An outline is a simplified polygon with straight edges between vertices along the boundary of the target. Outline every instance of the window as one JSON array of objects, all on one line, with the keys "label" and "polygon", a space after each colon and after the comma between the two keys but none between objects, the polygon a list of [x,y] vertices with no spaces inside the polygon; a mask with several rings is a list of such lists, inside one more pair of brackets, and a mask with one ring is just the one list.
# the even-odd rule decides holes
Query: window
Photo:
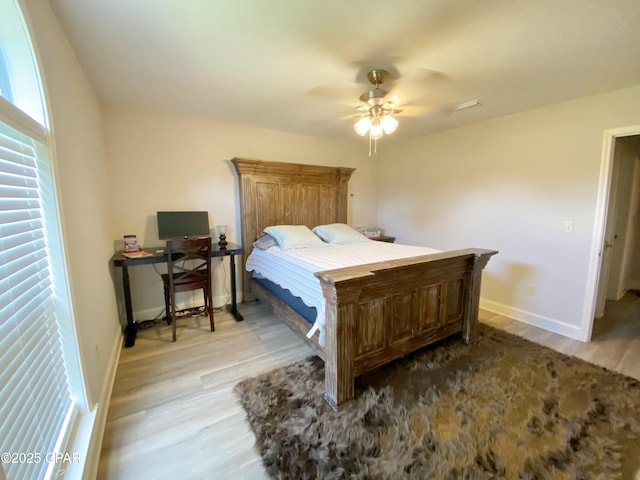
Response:
[{"label": "window", "polygon": [[9,79],[8,70],[6,65],[6,61],[4,56],[2,48],[0,48],[0,95],[6,99],[13,104],[13,94],[11,90],[11,84]]},{"label": "window", "polygon": [[[24,22],[15,0],[0,0],[0,146],[0,450],[3,454],[0,474],[9,480],[54,478],[61,463],[52,461],[57,452],[67,453],[67,444],[78,412],[86,409],[84,386],[79,371],[78,355],[73,328],[50,154],[46,117],[39,77]],[[32,65],[30,75],[25,66]],[[29,57],[25,60],[24,55],[28,49]]]}]

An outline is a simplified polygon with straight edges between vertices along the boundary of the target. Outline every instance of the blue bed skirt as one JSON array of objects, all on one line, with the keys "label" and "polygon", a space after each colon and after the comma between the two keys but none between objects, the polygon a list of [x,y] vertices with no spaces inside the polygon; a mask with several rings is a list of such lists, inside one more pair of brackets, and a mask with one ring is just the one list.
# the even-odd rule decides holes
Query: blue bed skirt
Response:
[{"label": "blue bed skirt", "polygon": [[316,308],[307,306],[300,298],[293,295],[290,291],[283,288],[267,279],[254,278],[253,280],[260,284],[264,288],[284,302],[296,312],[309,322],[311,325],[314,324],[317,317],[317,312]]}]

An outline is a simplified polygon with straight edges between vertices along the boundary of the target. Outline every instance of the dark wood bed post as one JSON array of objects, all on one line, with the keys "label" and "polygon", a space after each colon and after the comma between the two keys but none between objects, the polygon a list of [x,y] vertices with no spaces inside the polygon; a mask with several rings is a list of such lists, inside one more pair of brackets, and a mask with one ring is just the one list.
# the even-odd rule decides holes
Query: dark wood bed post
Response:
[{"label": "dark wood bed post", "polygon": [[357,303],[360,291],[358,290],[343,294],[337,291],[335,284],[322,282],[323,296],[328,300],[326,304],[325,331],[337,333],[325,336],[324,350],[325,354],[325,390],[323,397],[333,410],[337,410],[338,406],[354,397],[355,393],[354,386],[355,371],[354,366],[357,333],[356,329]]},{"label": "dark wood bed post", "polygon": [[252,273],[246,271],[245,267],[247,258],[251,251],[253,242],[257,240],[258,236],[257,225],[256,195],[254,183],[254,177],[259,174],[259,169],[262,162],[260,160],[240,158],[235,157],[231,159],[239,179],[240,212],[241,216],[242,259],[240,265],[242,272],[242,278],[243,302],[255,302],[256,298],[251,291],[250,284]]}]

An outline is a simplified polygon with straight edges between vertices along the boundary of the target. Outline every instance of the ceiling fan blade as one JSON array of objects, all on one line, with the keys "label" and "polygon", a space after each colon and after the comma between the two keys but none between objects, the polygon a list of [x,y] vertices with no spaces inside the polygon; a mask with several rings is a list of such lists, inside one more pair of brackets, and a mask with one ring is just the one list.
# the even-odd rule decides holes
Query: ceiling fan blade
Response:
[{"label": "ceiling fan blade", "polygon": [[417,68],[407,74],[407,80],[411,82],[416,81],[422,84],[429,84],[433,85],[441,83],[447,83],[452,81],[451,77],[440,71],[424,68]]},{"label": "ceiling fan blade", "polygon": [[[431,104],[434,96],[445,97],[449,96],[448,87],[451,83],[451,77],[439,71],[423,68],[414,68],[401,75],[396,84],[390,96],[398,104]],[[424,94],[428,91],[428,95]]]},{"label": "ceiling fan blade", "polygon": [[322,85],[316,86],[307,91],[306,95],[312,96],[345,103],[352,102],[354,98],[357,98],[361,91],[361,86],[354,84],[344,84],[340,86]]}]

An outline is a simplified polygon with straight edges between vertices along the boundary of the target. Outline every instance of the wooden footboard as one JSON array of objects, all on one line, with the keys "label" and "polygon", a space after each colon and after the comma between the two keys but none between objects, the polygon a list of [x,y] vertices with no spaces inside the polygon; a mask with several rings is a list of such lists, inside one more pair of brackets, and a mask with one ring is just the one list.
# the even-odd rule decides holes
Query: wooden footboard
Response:
[{"label": "wooden footboard", "polygon": [[316,274],[321,282],[326,304],[325,343],[324,347],[325,365],[325,399],[334,409],[354,397],[354,378],[363,373],[460,331],[466,342],[473,342],[477,335],[479,297],[482,271],[495,250],[468,249],[320,272]]}]

